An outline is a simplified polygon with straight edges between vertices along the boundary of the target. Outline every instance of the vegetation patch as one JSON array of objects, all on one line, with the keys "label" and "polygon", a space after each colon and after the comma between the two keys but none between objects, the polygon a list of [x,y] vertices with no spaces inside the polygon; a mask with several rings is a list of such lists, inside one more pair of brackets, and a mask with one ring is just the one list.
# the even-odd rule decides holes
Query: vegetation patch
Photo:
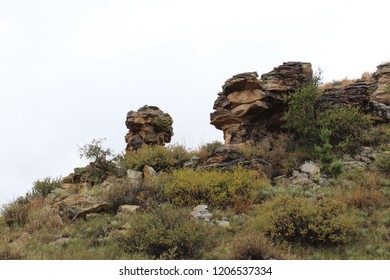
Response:
[{"label": "vegetation patch", "polygon": [[257,220],[257,227],[265,232],[265,234],[275,240],[284,240],[290,242],[296,242],[304,244],[318,245],[331,245],[344,244],[354,240],[358,237],[359,229],[359,222],[357,217],[352,209],[348,209],[346,204],[342,202],[325,198],[318,201],[314,201],[308,198],[298,197],[284,196],[265,202],[261,207],[262,213]]},{"label": "vegetation patch", "polygon": [[257,172],[238,166],[232,171],[209,170],[195,171],[192,169],[186,169],[176,170],[166,176],[163,180],[164,190],[164,194],[172,204],[179,206],[203,204],[207,204],[211,206],[225,208],[230,206],[238,212],[245,212],[250,209],[254,196],[255,192],[260,190],[264,184],[266,180],[257,178]]},{"label": "vegetation patch", "polygon": [[145,212],[132,216],[127,223],[127,230],[120,232],[115,235],[115,239],[124,250],[130,254],[146,254],[149,258],[156,259],[199,259],[202,255],[203,251],[211,240],[209,240],[210,226],[190,219],[189,210],[177,208],[166,204]]},{"label": "vegetation patch", "polygon": [[170,170],[180,168],[187,161],[191,158],[192,154],[188,152],[184,146],[178,145],[174,145],[166,147],[158,145],[143,145],[140,149],[133,151],[128,151],[121,162],[121,166],[125,169],[130,169],[140,171],[146,165],[153,167],[157,172],[163,170]]}]

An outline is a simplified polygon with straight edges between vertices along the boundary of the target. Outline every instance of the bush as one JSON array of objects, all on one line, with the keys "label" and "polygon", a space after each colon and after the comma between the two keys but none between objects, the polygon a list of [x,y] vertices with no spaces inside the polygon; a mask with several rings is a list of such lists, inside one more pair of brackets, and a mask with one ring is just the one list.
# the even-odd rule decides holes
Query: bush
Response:
[{"label": "bush", "polygon": [[128,179],[122,178],[116,178],[111,180],[107,190],[103,191],[102,195],[104,200],[108,203],[113,211],[116,212],[121,205],[131,204],[135,203],[137,199],[137,195],[141,190],[141,186],[137,186]]},{"label": "bush", "polygon": [[195,171],[191,169],[174,170],[171,174],[168,174],[163,178],[164,192],[165,197],[172,203],[179,206],[190,205],[206,204],[217,207],[226,207],[231,206],[238,212],[246,212],[250,208],[255,191],[260,189],[264,182],[262,179],[256,179],[256,172],[251,170],[247,170],[239,166],[232,171],[209,170]]},{"label": "bush", "polygon": [[322,143],[322,146],[315,146],[315,147],[314,151],[318,159],[324,164],[328,164],[332,162],[333,161],[335,157],[332,153],[331,151],[333,147],[330,143],[330,136],[332,132],[328,129],[322,129],[320,132],[319,137]]},{"label": "bush", "polygon": [[282,255],[273,245],[271,241],[260,232],[248,232],[250,233],[241,234],[232,241],[232,252],[231,259],[238,260],[256,260],[279,259],[283,259]]},{"label": "bush", "polygon": [[55,189],[61,187],[61,177],[55,178],[47,177],[42,180],[38,180],[33,183],[32,194],[35,195],[41,195],[45,197]]},{"label": "bush", "polygon": [[116,163],[121,157],[115,154],[111,149],[103,147],[103,143],[106,139],[93,139],[91,144],[87,144],[79,148],[79,154],[80,158],[85,158],[92,161],[87,167],[78,169],[78,173],[75,168],[76,175],[82,176],[83,174],[86,179],[87,177],[87,182],[93,185],[98,184],[104,181],[108,176],[113,175],[117,175],[118,172]]},{"label": "bush", "polygon": [[3,207],[1,212],[5,222],[8,226],[18,226],[20,227],[25,225],[28,221],[30,206],[30,201],[31,197],[28,196],[30,195],[27,195],[23,197],[20,197],[15,201],[4,206]]},{"label": "bush", "polygon": [[178,145],[174,145],[166,147],[158,145],[143,145],[140,149],[133,151],[128,151],[122,161],[121,165],[126,169],[130,169],[134,170],[141,171],[144,166],[148,165],[154,168],[157,172],[163,170],[170,170],[174,169],[179,168],[187,161],[191,158],[191,154],[182,146]]},{"label": "bush", "polygon": [[308,198],[284,196],[266,202],[261,206],[264,212],[261,216],[261,220],[258,220],[258,225],[265,231],[267,235],[274,239],[280,239],[292,242],[297,242],[315,245],[330,245],[347,243],[357,236],[358,232],[358,222],[354,211],[347,209],[346,204],[340,201],[327,199],[323,199],[318,202],[315,202]]},{"label": "bush", "polygon": [[318,136],[318,131],[316,119],[316,113],[315,106],[318,95],[318,91],[317,87],[315,83],[310,83],[297,92],[288,96],[288,110],[285,114],[283,118],[286,121],[285,126],[287,129],[291,130],[305,143],[309,143],[317,140]]},{"label": "bush", "polygon": [[375,163],[376,167],[380,173],[381,173],[387,177],[390,177],[390,153],[384,153],[380,155],[379,154]]},{"label": "bush", "polygon": [[361,112],[359,108],[352,106],[339,106],[335,105],[324,108],[317,113],[317,121],[320,128],[331,131],[330,140],[330,144],[344,152],[354,153],[360,145],[368,141],[368,137],[367,133],[372,125],[371,117]]},{"label": "bush", "polygon": [[147,212],[138,214],[131,217],[127,224],[128,229],[115,235],[115,239],[126,252],[132,254],[137,253],[146,254],[155,259],[199,259],[202,255],[202,251],[208,243],[209,230],[209,226],[192,220],[188,212],[184,209],[179,209],[175,208],[170,205],[163,205],[155,209],[152,209]]},{"label": "bush", "polygon": [[333,177],[337,177],[342,173],[343,169],[343,162],[339,160],[333,161],[329,168],[329,170]]}]

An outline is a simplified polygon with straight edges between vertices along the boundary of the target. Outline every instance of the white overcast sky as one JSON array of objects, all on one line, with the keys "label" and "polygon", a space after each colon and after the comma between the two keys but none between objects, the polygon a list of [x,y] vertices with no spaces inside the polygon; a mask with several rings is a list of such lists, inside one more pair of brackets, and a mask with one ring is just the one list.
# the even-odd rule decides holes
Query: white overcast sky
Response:
[{"label": "white overcast sky", "polygon": [[389,6],[384,0],[359,1],[241,0],[176,0],[138,0],[0,0],[0,156],[0,204],[9,202],[31,189],[33,181],[49,176],[66,176],[77,166],[86,165],[78,157],[77,148],[95,138],[107,138],[105,145],[120,153],[125,147],[124,136],[127,130],[124,124],[127,112],[145,105],[156,105],[173,116],[175,136],[172,141],[193,148],[213,140],[222,140],[222,133],[209,124],[209,114],[224,81],[237,73],[250,71],[267,72],[286,61],[305,61],[323,69],[325,80],[359,77],[365,71],[374,71],[377,65],[390,59]]}]

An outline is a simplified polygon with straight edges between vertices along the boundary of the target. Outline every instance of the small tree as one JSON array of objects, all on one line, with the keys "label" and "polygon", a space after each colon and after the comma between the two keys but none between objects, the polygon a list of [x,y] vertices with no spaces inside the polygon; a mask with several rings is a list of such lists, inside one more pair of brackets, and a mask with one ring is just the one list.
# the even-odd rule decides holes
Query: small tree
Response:
[{"label": "small tree", "polygon": [[92,172],[95,177],[99,177],[98,181],[102,181],[110,174],[116,173],[117,166],[116,163],[120,158],[120,155],[115,154],[111,149],[102,147],[102,143],[107,139],[104,138],[100,139],[93,139],[91,144],[86,144],[78,149],[79,151],[80,158],[85,158],[92,161],[89,166]]},{"label": "small tree", "polygon": [[299,138],[308,143],[312,143],[318,139],[318,131],[316,119],[316,114],[315,105],[318,95],[316,83],[312,82],[304,87],[299,91],[293,94],[288,97],[288,110],[283,118],[286,122],[285,127],[293,131]]}]

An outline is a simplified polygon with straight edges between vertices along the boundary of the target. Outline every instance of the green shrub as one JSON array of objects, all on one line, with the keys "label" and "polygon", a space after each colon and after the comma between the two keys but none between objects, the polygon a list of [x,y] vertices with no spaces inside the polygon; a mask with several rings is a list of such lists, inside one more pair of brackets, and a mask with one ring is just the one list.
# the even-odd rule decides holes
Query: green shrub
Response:
[{"label": "green shrub", "polygon": [[304,244],[321,245],[344,244],[354,239],[358,233],[358,221],[354,211],[347,209],[346,204],[340,201],[327,199],[323,199],[317,202],[307,198],[286,196],[276,198],[263,204],[262,209],[263,211],[257,225],[269,236],[274,239],[280,239],[292,242],[299,242]]},{"label": "green shrub", "polygon": [[238,212],[244,212],[248,210],[252,202],[254,191],[259,190],[264,183],[264,180],[256,179],[256,172],[251,170],[247,170],[239,166],[232,171],[209,170],[195,171],[192,169],[183,169],[174,171],[163,178],[164,192],[165,197],[172,203],[179,206],[189,205],[206,204],[217,207],[225,207],[232,206]]},{"label": "green shrub", "polygon": [[32,194],[35,195],[41,195],[45,197],[55,189],[61,187],[61,177],[55,178],[47,177],[42,180],[38,180],[33,183]]},{"label": "green shrub", "polygon": [[337,177],[342,173],[343,169],[343,162],[339,160],[335,160],[337,161],[332,162],[329,168],[329,170],[332,175],[332,176]]},{"label": "green shrub", "polygon": [[183,146],[179,145],[174,145],[166,147],[158,145],[143,145],[140,149],[133,151],[128,151],[125,156],[121,164],[125,169],[130,169],[134,170],[141,171],[144,166],[148,165],[154,168],[157,172],[163,170],[169,170],[179,168],[183,165],[183,163],[190,159],[192,155]]},{"label": "green shrub", "polygon": [[132,204],[136,203],[138,193],[141,191],[141,186],[137,186],[128,179],[124,178],[116,178],[111,180],[107,190],[103,191],[102,195],[104,200],[108,203],[113,211],[116,212],[121,205]]},{"label": "green shrub", "polygon": [[127,230],[116,234],[114,238],[127,253],[133,254],[137,253],[146,254],[155,259],[197,259],[201,258],[203,249],[209,244],[208,239],[210,231],[210,226],[202,223],[199,223],[191,219],[189,212],[184,209],[179,209],[175,208],[170,205],[163,205],[155,209],[152,209],[147,212],[131,216],[127,224]]},{"label": "green shrub", "polygon": [[327,164],[331,163],[334,159],[335,157],[332,153],[331,151],[333,147],[330,143],[330,136],[332,132],[328,129],[321,129],[319,136],[320,139],[322,143],[322,146],[315,146],[315,150],[314,150],[317,157],[323,164]]},{"label": "green shrub", "polygon": [[330,140],[330,144],[344,152],[354,153],[360,145],[368,141],[368,137],[367,133],[372,125],[371,117],[363,113],[362,113],[358,107],[350,106],[339,106],[335,105],[333,106],[329,106],[321,110],[317,114],[317,120],[318,124],[321,129],[327,129],[331,131]]},{"label": "green shrub", "polygon": [[316,119],[316,111],[315,106],[318,95],[318,91],[317,87],[315,83],[310,83],[302,88],[301,90],[294,93],[288,96],[288,109],[283,118],[285,121],[285,127],[290,130],[294,132],[305,143],[310,143],[309,141],[317,140],[318,136],[318,131]]},{"label": "green shrub", "polygon": [[378,155],[378,156],[375,163],[376,167],[380,173],[381,173],[387,177],[390,177],[390,153],[384,153],[380,155]]},{"label": "green shrub", "polygon": [[231,259],[238,260],[256,260],[279,259],[283,259],[282,255],[273,245],[271,241],[260,232],[250,232],[248,233],[240,233],[232,242],[232,252]]}]

